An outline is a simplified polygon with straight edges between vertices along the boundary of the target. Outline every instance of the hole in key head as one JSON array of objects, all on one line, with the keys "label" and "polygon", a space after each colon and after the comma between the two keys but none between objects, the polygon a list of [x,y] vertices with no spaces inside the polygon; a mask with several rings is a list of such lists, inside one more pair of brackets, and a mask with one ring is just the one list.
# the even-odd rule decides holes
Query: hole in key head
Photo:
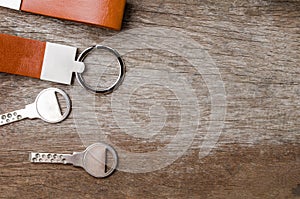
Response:
[{"label": "hole in key head", "polygon": [[109,152],[107,153],[106,154],[106,165],[105,170],[106,174],[109,170],[111,170],[113,166],[115,161],[113,155]]},{"label": "hole in key head", "polygon": [[56,96],[59,108],[61,115],[63,115],[67,110],[67,104],[65,99],[62,94],[58,93],[60,92],[55,92],[55,96]]}]

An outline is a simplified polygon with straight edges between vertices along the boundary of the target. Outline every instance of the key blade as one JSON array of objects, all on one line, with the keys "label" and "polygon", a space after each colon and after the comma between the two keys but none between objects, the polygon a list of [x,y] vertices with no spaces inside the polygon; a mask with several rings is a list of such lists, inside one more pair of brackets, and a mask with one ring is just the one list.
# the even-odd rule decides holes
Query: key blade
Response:
[{"label": "key blade", "polygon": [[71,155],[64,154],[46,153],[31,152],[29,155],[29,161],[33,163],[45,163],[62,164],[67,164],[66,157],[70,156]]},{"label": "key blade", "polygon": [[27,118],[26,110],[25,109],[21,109],[21,110],[14,111],[9,113],[7,113],[0,115],[0,126],[1,126],[15,122]]}]

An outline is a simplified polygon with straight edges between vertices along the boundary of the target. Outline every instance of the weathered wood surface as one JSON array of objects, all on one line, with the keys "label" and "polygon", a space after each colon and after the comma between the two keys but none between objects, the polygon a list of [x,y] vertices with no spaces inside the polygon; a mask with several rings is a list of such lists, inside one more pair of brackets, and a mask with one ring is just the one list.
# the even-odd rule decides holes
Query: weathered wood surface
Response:
[{"label": "weathered wood surface", "polygon": [[[21,108],[26,104],[33,102],[39,91],[49,87],[59,87],[68,92],[73,100],[74,111],[67,120],[58,125],[46,124],[39,120],[23,121],[0,128],[0,198],[300,198],[300,66],[300,1],[260,0],[242,1],[205,1],[189,0],[185,1],[163,0],[128,0],[122,32],[135,28],[153,27],[176,28],[202,45],[218,67],[223,80],[226,92],[227,110],[222,133],[216,146],[207,157],[199,158],[199,147],[207,130],[210,111],[209,93],[203,79],[186,60],[169,52],[147,49],[127,54],[123,57],[127,65],[128,75],[138,67],[159,71],[163,71],[165,66],[173,67],[175,75],[186,75],[191,77],[191,85],[195,91],[198,101],[198,108],[201,112],[199,129],[189,150],[172,164],[157,171],[136,174],[131,172],[118,171],[106,179],[94,179],[80,169],[59,165],[33,165],[28,162],[28,152],[34,151],[66,153],[83,150],[86,143],[96,141],[97,135],[88,136],[88,132],[97,132],[98,127],[109,136],[113,144],[125,150],[144,153],[164,147],[177,132],[176,124],[180,122],[180,104],[172,91],[160,85],[146,85],[133,92],[127,86],[126,80],[117,93],[124,89],[131,91],[130,114],[133,120],[146,126],[149,122],[155,127],[156,123],[149,117],[149,109],[157,100],[170,116],[166,122],[166,127],[153,139],[139,139],[125,134],[115,121],[111,104],[111,95],[94,97],[82,90],[75,81],[72,87],[1,73],[0,95],[1,103],[0,109],[2,113]],[[118,34],[117,32],[75,23],[0,8],[0,32],[40,40],[75,46],[81,51],[88,46],[98,43]],[[96,124],[84,126],[86,134],[82,133],[80,122],[93,119],[88,109],[84,118],[77,118],[83,101],[91,100],[87,108],[95,108]],[[89,61],[96,61],[94,55]],[[167,136],[165,140],[160,138]]]}]

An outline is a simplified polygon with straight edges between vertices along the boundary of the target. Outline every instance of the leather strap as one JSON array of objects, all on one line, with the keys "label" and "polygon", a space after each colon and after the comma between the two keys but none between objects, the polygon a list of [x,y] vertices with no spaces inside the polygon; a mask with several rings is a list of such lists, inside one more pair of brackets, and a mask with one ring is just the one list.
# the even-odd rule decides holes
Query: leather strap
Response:
[{"label": "leather strap", "polygon": [[0,34],[0,72],[3,72],[36,78],[40,78],[45,50],[46,42],[34,41],[35,40],[26,39],[10,35]]},{"label": "leather strap", "polygon": [[23,11],[49,16],[57,18],[64,19],[96,25],[116,30],[121,30],[122,21],[126,2],[126,0],[22,0],[21,9]]},{"label": "leather strap", "polygon": [[71,84],[72,74],[75,72],[82,73],[84,70],[84,63],[75,61],[76,53],[78,48],[63,45],[46,42],[42,42],[18,37],[4,34],[0,34],[0,72],[14,74],[31,77],[54,82],[65,84]]}]

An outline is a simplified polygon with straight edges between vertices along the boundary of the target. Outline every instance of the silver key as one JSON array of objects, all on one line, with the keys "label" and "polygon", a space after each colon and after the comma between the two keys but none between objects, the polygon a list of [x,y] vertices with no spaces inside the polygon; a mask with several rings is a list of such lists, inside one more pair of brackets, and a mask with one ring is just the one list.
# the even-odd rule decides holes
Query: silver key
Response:
[{"label": "silver key", "polygon": [[[86,148],[86,150],[82,152],[75,152],[71,155],[72,154],[67,154],[45,153],[36,153],[32,152],[29,156],[30,162],[35,163],[44,163],[67,164],[71,164],[76,167],[82,167],[87,172],[91,175],[97,178],[102,178],[107,177],[113,173],[117,166],[118,162],[118,157],[116,151],[110,146],[106,144],[102,143],[96,143]],[[113,160],[112,166],[106,172],[107,156],[107,150],[112,154]]]},{"label": "silver key", "polygon": [[[71,103],[70,99],[66,93],[60,89],[54,88],[50,88],[44,90],[40,92],[35,101],[33,104],[26,105],[25,109],[23,109],[4,114],[0,115],[0,126],[8,124],[14,122],[19,121],[26,118],[32,119],[37,118],[39,118],[49,123],[57,123],[63,121],[69,114],[71,110]],[[66,112],[62,115],[58,99],[56,95],[56,93],[58,93],[62,95],[66,101],[67,109],[66,107]]]}]

